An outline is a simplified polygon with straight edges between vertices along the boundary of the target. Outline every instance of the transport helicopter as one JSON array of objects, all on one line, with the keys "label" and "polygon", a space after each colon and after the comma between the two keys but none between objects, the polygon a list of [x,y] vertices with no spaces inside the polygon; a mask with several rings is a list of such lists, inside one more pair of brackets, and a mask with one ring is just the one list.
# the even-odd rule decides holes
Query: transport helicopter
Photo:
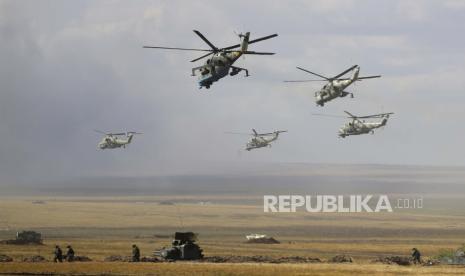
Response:
[{"label": "transport helicopter", "polygon": [[[106,133],[102,131],[98,130],[94,130],[97,132],[105,135],[105,136],[98,145],[99,148],[103,150],[106,149],[124,148],[127,146],[126,145],[130,144],[135,134],[143,134],[141,133],[136,132],[116,133]],[[121,136],[125,136],[125,138],[119,137]]]},{"label": "transport helicopter", "polygon": [[[353,98],[353,93],[345,91],[344,90],[349,86],[356,81],[360,81],[364,79],[378,78],[382,76],[379,75],[362,77],[359,76],[360,67],[358,65],[354,65],[341,73],[335,76],[330,78],[310,71],[306,69],[299,67],[295,68],[322,78],[322,80],[288,80],[283,82],[302,82],[325,81],[329,81],[318,91],[316,91],[314,95],[317,106],[324,106],[325,103],[330,101],[338,97],[345,97],[349,94]],[[354,71],[352,76],[349,78],[340,78],[343,76],[350,72],[350,71]]]},{"label": "transport helicopter", "polygon": [[279,130],[269,133],[259,133],[254,129],[252,129],[252,134],[245,133],[227,132],[229,134],[251,135],[253,136],[247,144],[245,150],[250,151],[253,149],[256,149],[264,147],[271,147],[271,143],[277,140],[280,133],[288,132],[286,131],[288,130],[281,131],[283,130]]},{"label": "transport helicopter", "polygon": [[190,61],[193,62],[209,57],[203,65],[198,67],[192,68],[192,76],[196,76],[196,72],[200,73],[198,81],[199,88],[205,87],[207,90],[215,82],[229,74],[231,76],[237,75],[241,71],[245,71],[245,76],[248,78],[249,74],[247,69],[238,67],[233,65],[237,59],[243,55],[274,55],[274,53],[268,52],[256,52],[248,50],[248,45],[251,44],[278,36],[279,35],[275,34],[251,40],[249,40],[250,32],[238,35],[241,41],[240,44],[238,44],[222,48],[219,48],[212,44],[203,34],[196,30],[193,31],[212,49],[174,48],[176,47],[147,46],[143,46],[143,48],[192,51],[208,52],[206,54]]},{"label": "transport helicopter", "polygon": [[[339,138],[345,138],[346,136],[367,134],[369,133],[374,134],[374,129],[382,127],[386,125],[389,118],[394,113],[390,112],[364,116],[356,116],[352,114],[347,111],[343,111],[349,116],[348,117],[322,114],[313,114],[313,115],[333,117],[340,117],[352,119],[351,121],[347,123],[339,129],[338,134]],[[362,119],[371,119],[374,118],[381,118],[381,121],[373,122],[367,122]]]}]

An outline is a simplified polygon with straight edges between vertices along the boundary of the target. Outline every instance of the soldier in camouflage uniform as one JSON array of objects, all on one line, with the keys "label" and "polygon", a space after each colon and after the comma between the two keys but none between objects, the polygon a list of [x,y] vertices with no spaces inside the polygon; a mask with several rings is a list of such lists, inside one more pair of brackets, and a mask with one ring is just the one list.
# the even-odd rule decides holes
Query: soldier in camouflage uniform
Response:
[{"label": "soldier in camouflage uniform", "polygon": [[59,262],[61,263],[63,259],[63,256],[61,248],[57,245],[55,246],[54,255],[54,262]]},{"label": "soldier in camouflage uniform", "polygon": [[421,254],[418,249],[414,248],[412,248],[412,255],[414,264],[421,264]]},{"label": "soldier in camouflage uniform", "polygon": [[73,249],[69,244],[67,247],[67,251],[65,257],[65,258],[68,262],[72,262],[74,261],[74,257],[75,253]]},{"label": "soldier in camouflage uniform", "polygon": [[132,262],[139,262],[140,260],[140,251],[138,247],[134,244],[132,246]]}]

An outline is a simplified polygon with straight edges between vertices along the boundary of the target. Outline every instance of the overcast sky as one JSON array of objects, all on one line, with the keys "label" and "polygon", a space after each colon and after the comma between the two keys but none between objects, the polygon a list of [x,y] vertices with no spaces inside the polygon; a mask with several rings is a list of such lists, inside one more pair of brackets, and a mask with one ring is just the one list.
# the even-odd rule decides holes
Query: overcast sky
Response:
[{"label": "overcast sky", "polygon": [[[464,165],[465,109],[465,1],[194,1],[2,1],[0,9],[0,182],[12,184],[36,180],[51,181],[68,177],[100,175],[146,175],[200,172],[253,163],[276,162],[410,164],[429,165]],[[278,33],[279,37],[251,45],[249,50],[277,52],[275,56],[248,56],[238,61],[237,66],[248,68],[252,77],[244,78],[242,74],[222,79],[207,90],[199,90],[196,78],[190,76],[192,67],[202,64],[188,62],[199,53],[142,49],[142,45],[202,48],[207,47],[191,30],[199,30],[219,48],[238,43],[234,32],[250,31],[252,38]],[[354,64],[361,65],[361,75],[381,74],[383,78],[364,81],[349,89],[355,93],[355,98],[337,99],[321,108],[314,105],[313,94],[323,83],[288,84],[281,80],[311,77],[294,68],[298,65],[331,77]],[[344,109],[362,115],[383,112],[395,112],[386,128],[370,135],[337,139],[337,131],[346,119],[316,117],[310,113],[341,114]],[[223,134],[227,131],[249,132],[251,128],[266,132],[281,129],[289,130],[269,149],[241,152],[249,137]],[[126,150],[98,150],[96,146],[102,137],[92,129],[111,131],[143,131]]]}]

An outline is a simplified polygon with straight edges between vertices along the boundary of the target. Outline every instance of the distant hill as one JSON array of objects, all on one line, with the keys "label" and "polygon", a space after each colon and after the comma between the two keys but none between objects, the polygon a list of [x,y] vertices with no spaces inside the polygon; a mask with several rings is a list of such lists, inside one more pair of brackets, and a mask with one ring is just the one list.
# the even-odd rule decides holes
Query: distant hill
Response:
[{"label": "distant hill", "polygon": [[215,171],[205,173],[181,175],[161,175],[146,177],[129,176],[120,177],[116,176],[86,177],[53,182],[2,188],[5,194],[36,195],[46,194],[67,195],[142,195],[150,194],[163,195],[204,195],[227,194],[231,195],[298,194],[373,194],[381,193],[398,194],[465,194],[465,170],[461,167],[434,167],[379,165],[342,165],[283,163],[229,169],[219,173]]}]

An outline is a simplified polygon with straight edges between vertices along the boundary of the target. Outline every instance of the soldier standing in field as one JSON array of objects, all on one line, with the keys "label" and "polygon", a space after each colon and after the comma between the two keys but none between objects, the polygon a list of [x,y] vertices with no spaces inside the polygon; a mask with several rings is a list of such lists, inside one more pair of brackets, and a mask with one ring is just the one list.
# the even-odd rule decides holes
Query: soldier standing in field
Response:
[{"label": "soldier standing in field", "polygon": [[57,245],[55,246],[54,255],[54,262],[59,262],[61,263],[63,259],[63,256],[61,248]]},{"label": "soldier standing in field", "polygon": [[67,247],[67,251],[65,257],[65,258],[68,262],[72,262],[74,261],[74,257],[75,253],[73,249],[69,244]]},{"label": "soldier standing in field", "polygon": [[132,246],[132,262],[139,262],[140,260],[140,251],[138,247],[134,244]]},{"label": "soldier standing in field", "polygon": [[412,254],[414,264],[421,264],[421,254],[418,249],[414,248],[412,248],[413,253]]}]

